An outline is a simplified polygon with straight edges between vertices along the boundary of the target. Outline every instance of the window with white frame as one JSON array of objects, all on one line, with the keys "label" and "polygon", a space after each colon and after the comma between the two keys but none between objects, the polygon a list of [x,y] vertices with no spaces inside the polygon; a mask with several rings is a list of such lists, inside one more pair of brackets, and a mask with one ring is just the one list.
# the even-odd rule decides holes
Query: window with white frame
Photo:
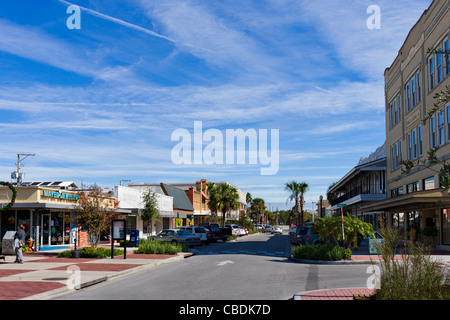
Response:
[{"label": "window with white frame", "polygon": [[436,147],[436,134],[435,119],[435,115],[433,115],[430,119],[429,124],[430,122],[430,148],[433,149]]},{"label": "window with white frame", "polygon": [[401,113],[400,98],[400,94],[397,94],[395,98],[391,101],[389,105],[390,123],[390,128],[394,127],[401,119]]},{"label": "window with white frame", "polygon": [[[413,160],[417,159],[418,155],[418,138],[417,133],[419,129],[419,127],[414,129],[409,133],[407,135],[407,156],[408,160]],[[421,139],[419,142],[421,144]],[[421,148],[421,145],[419,147]]]},{"label": "window with white frame", "polygon": [[450,73],[450,59],[449,44],[449,40],[448,38],[443,41],[444,57],[443,61],[444,71],[444,77],[448,76]]},{"label": "window with white frame", "polygon": [[407,136],[407,158],[408,160],[412,160],[412,144],[411,133],[408,133]]},{"label": "window with white frame", "polygon": [[406,113],[407,113],[415,107],[420,101],[420,72],[419,71],[415,72],[411,78],[410,78],[405,86],[405,101]]},{"label": "window with white frame", "polygon": [[393,171],[401,167],[400,161],[401,163],[402,159],[402,141],[400,140],[393,144],[390,149],[391,151],[390,157],[391,161],[391,171]]},{"label": "window with white frame", "polygon": [[410,85],[408,82],[405,87],[405,101],[406,113],[408,113],[411,108],[412,110],[411,100],[411,96]]},{"label": "window with white frame", "polygon": [[422,125],[419,125],[417,129],[418,141],[418,157],[421,157],[423,153],[422,141],[423,141],[422,129]]},{"label": "window with white frame", "polygon": [[443,78],[442,69],[442,58],[443,52],[441,48],[439,48],[436,53],[436,85],[440,83],[441,82]]},{"label": "window with white frame", "polygon": [[420,70],[418,73],[417,71],[416,77],[417,93],[417,102],[418,104],[421,100],[421,75]]},{"label": "window with white frame", "polygon": [[428,85],[428,90],[429,92],[433,90],[434,88],[434,56],[431,56],[428,60],[428,80],[429,78]]},{"label": "window with white frame", "polygon": [[439,146],[443,145],[445,140],[444,139],[444,115],[443,110],[439,110],[437,114],[437,136],[438,140],[437,141]]},{"label": "window with white frame", "polygon": [[447,131],[447,142],[450,142],[450,105],[447,105],[446,108],[446,115]]}]

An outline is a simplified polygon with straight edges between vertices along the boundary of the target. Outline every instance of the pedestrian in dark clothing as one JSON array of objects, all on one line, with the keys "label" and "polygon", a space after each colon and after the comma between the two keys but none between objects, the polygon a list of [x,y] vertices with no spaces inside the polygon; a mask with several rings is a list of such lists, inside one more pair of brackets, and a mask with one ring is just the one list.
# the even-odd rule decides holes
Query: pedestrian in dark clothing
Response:
[{"label": "pedestrian in dark clothing", "polygon": [[24,230],[24,226],[22,224],[18,226],[17,231],[15,235],[14,245],[16,256],[16,261],[13,263],[18,263],[22,264],[23,263],[23,259],[22,248],[24,246],[26,234]]}]

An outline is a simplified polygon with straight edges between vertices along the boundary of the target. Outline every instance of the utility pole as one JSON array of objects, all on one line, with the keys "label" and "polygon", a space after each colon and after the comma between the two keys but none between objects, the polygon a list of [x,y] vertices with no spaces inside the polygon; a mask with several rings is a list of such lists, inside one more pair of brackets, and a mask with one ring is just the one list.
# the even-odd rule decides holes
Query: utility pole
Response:
[{"label": "utility pole", "polygon": [[[12,178],[17,180],[17,186],[21,186],[20,185],[22,179],[20,171],[21,165],[21,160],[23,160],[27,158],[29,156],[35,156],[35,154],[17,154],[17,171],[12,173]],[[25,157],[21,159],[21,156],[25,156]]]}]

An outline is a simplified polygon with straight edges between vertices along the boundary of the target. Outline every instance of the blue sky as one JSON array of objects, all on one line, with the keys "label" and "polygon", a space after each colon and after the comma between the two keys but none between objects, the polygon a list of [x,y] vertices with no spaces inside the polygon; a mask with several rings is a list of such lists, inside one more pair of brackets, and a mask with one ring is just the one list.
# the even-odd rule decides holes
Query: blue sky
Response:
[{"label": "blue sky", "polygon": [[[305,195],[307,207],[354,166],[385,141],[383,74],[395,58],[409,31],[432,0],[369,1],[331,0],[180,1],[131,0],[127,1],[82,0],[65,1],[61,0],[32,1],[17,0],[0,2],[0,180],[8,180],[15,167],[17,153],[36,153],[23,162],[26,181],[68,180],[86,184],[96,183],[103,187],[111,187],[124,180],[135,182],[183,182],[200,180],[227,181],[256,197],[261,197],[274,208],[285,208],[288,195],[283,189],[284,183],[291,180],[306,181],[311,187]],[[171,141],[172,132],[181,127],[193,132],[194,121],[202,121],[204,130],[210,129],[279,129],[279,170],[277,175],[260,175],[261,165],[175,165],[170,158],[176,142]],[[70,4],[81,6],[81,29],[69,29],[65,23],[71,14],[65,12]],[[381,8],[381,29],[368,29],[366,23],[371,14],[366,11],[371,4]]]}]

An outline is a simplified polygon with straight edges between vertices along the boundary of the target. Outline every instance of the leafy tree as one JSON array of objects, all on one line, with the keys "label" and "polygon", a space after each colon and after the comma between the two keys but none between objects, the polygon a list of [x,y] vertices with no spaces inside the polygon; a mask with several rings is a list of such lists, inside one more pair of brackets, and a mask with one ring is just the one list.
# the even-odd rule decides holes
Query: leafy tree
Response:
[{"label": "leafy tree", "polygon": [[280,223],[289,224],[290,224],[291,220],[291,219],[296,217],[296,213],[295,206],[294,206],[289,210],[281,210],[279,215]]},{"label": "leafy tree", "polygon": [[103,195],[103,190],[95,184],[88,189],[83,188],[83,190],[80,194],[79,204],[75,210],[77,214],[77,218],[76,218],[78,225],[87,230],[88,236],[91,242],[92,247],[97,248],[98,243],[102,234],[109,229],[113,217],[115,213],[114,209],[105,208],[105,203],[106,199]]},{"label": "leafy tree", "polygon": [[[339,244],[338,239],[342,239],[342,219],[340,216],[336,217],[331,217],[327,216],[323,218],[320,218],[314,223],[312,231],[318,233],[319,239],[323,240],[330,239],[334,245],[338,246]],[[373,228],[372,224],[364,222],[358,217],[353,217],[348,213],[344,218],[344,233],[346,242],[345,243],[345,248],[349,247],[357,234],[360,234],[364,236],[368,235],[373,236]]]},{"label": "leafy tree", "polygon": [[148,189],[143,195],[143,199],[144,207],[140,212],[140,216],[143,221],[147,224],[147,233],[150,233],[149,230],[152,226],[152,221],[158,221],[160,218],[160,214],[158,208],[158,204],[155,192],[152,191],[154,190]]},{"label": "leafy tree", "polygon": [[290,181],[285,184],[285,189],[283,190],[290,192],[290,194],[288,198],[290,201],[294,200],[297,214],[297,226],[303,225],[304,223],[303,214],[304,194],[308,191],[309,187],[307,183],[306,182],[302,182]]}]

